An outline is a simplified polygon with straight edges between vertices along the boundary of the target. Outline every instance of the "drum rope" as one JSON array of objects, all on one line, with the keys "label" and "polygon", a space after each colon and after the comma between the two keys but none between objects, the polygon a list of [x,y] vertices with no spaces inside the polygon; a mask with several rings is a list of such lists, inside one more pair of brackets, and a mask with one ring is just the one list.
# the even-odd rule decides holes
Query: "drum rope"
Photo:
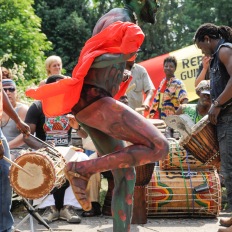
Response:
[{"label": "drum rope", "polygon": [[[188,211],[190,212],[190,206],[188,190],[186,182],[186,179],[183,173],[184,173],[184,170],[182,165],[181,154],[178,142],[175,140],[174,140],[176,144],[176,147],[179,160],[180,164],[181,173],[184,180],[184,184],[186,195],[186,199]],[[188,168],[188,175],[190,179],[190,186],[192,190],[193,188],[191,174],[190,165],[188,161],[188,152],[186,149],[186,161]],[[194,202],[193,191],[192,194],[192,212],[194,212]]]}]

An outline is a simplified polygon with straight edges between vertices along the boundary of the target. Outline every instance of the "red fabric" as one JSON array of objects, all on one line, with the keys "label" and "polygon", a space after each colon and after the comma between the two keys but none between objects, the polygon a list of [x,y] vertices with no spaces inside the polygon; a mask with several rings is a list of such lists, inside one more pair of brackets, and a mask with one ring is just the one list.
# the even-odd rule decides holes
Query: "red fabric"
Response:
[{"label": "red fabric", "polygon": [[48,84],[35,89],[30,89],[26,91],[26,96],[42,101],[42,105],[44,114],[48,117],[62,115],[70,112],[72,107],[79,101],[80,95],[81,90],[83,85],[84,79],[95,58],[103,54],[108,53],[118,53],[127,54],[131,53],[136,52],[141,45],[144,39],[144,35],[140,27],[135,24],[128,22],[121,22],[119,21],[112,24],[96,35],[90,38],[86,43],[82,50],[79,58],[78,63],[74,69],[72,74],[72,78],[68,79],[64,79],[54,83]]},{"label": "red fabric", "polygon": [[119,91],[118,92],[114,97],[115,100],[119,100],[120,97],[124,95],[125,95],[125,93],[128,87],[130,82],[131,82],[132,78],[132,76],[130,76],[128,80],[125,82],[121,82]]}]

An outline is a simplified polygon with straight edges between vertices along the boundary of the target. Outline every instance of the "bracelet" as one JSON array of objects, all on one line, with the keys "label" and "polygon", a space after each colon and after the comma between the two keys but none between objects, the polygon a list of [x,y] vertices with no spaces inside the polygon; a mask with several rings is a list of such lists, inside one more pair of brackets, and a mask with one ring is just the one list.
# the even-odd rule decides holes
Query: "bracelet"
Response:
[{"label": "bracelet", "polygon": [[81,129],[81,125],[79,124],[78,128],[75,130],[78,131]]}]

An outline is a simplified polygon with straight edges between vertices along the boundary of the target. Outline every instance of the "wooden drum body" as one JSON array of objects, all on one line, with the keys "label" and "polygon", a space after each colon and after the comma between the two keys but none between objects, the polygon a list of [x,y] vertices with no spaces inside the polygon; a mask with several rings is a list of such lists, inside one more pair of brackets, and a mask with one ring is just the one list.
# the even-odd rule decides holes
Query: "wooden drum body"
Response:
[{"label": "wooden drum body", "polygon": [[178,141],[174,139],[168,139],[169,143],[169,152],[167,156],[162,160],[159,161],[160,170],[175,170],[190,169],[190,170],[198,168],[203,169],[207,168],[212,168],[212,165],[206,165],[200,161],[191,154],[191,152],[187,152],[185,148],[181,146],[180,146]]},{"label": "wooden drum body", "polygon": [[25,198],[32,199],[37,199],[46,195],[50,193],[53,188],[60,188],[66,181],[63,171],[64,166],[65,168],[65,160],[57,151],[53,151],[45,148],[39,150],[35,152],[29,152],[22,155],[16,158],[14,162],[22,167],[32,175],[31,176],[14,166],[11,166],[9,175],[11,184],[15,192],[19,195]]},{"label": "wooden drum body", "polygon": [[210,165],[219,166],[220,161],[219,150],[219,146],[216,134],[215,126],[208,121],[208,116],[202,118],[199,122],[192,127],[192,134],[190,138],[187,138],[181,141],[180,143],[183,147],[191,152],[194,156],[196,158],[203,163],[207,165]]},{"label": "wooden drum body", "polygon": [[146,198],[148,210],[148,217],[214,217],[218,216],[221,206],[221,190],[219,177],[215,169],[207,170],[198,170],[189,172],[173,171],[160,171],[159,169],[155,169],[151,180],[146,189]]}]

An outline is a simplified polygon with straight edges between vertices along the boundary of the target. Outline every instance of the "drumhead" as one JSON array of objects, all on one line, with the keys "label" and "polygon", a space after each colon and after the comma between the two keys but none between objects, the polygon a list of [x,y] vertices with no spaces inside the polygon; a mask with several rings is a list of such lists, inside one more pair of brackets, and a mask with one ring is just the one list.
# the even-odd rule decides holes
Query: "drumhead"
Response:
[{"label": "drumhead", "polygon": [[25,198],[32,199],[36,199],[44,196],[50,193],[54,186],[55,178],[56,180],[56,175],[52,160],[47,156],[37,152],[33,152],[29,153],[26,153],[16,158],[14,162],[15,162],[34,176],[31,176],[19,169],[15,166],[11,165],[9,176],[11,185],[15,192],[19,195]]}]

